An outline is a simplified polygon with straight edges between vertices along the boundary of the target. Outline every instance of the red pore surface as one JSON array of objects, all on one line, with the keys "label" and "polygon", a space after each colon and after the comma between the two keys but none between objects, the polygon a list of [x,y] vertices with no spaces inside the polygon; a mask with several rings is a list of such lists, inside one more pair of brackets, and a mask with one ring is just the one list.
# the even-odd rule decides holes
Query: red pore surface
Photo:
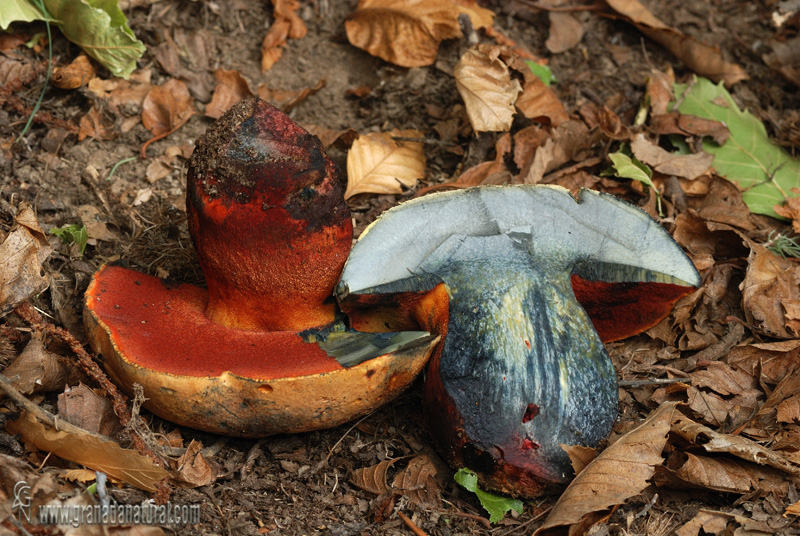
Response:
[{"label": "red pore surface", "polygon": [[588,281],[573,274],[572,285],[576,297],[586,311],[602,341],[609,342],[620,340],[642,332],[658,323],[671,312],[676,301],[694,291],[695,287],[690,287],[665,283],[610,283],[598,281]]},{"label": "red pore surface", "polygon": [[217,376],[226,371],[257,380],[268,380],[330,372],[342,368],[334,358],[330,357],[315,344],[305,342],[293,331],[262,332],[232,328],[212,322],[204,313],[209,296],[205,290],[188,284],[174,284],[121,267],[107,266],[98,273],[87,294],[87,306],[108,332],[117,350],[125,360],[148,369],[171,374],[193,376]]},{"label": "red pore surface", "polygon": [[324,153],[320,141],[278,110],[260,99],[247,99],[237,104],[207,130],[198,142],[189,164],[187,191],[187,211],[189,226],[209,290],[208,316],[215,322],[244,329],[298,331],[328,323],[333,320],[334,306],[331,295],[351,246],[352,222],[344,200],[336,166]]}]

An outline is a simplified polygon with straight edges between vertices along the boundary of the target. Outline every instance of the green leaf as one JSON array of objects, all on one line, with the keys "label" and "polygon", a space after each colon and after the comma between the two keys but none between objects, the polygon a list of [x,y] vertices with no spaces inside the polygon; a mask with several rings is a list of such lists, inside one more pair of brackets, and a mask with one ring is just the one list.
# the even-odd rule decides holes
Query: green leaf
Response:
[{"label": "green leaf", "polygon": [[145,51],[145,47],[135,36],[127,24],[127,20],[118,6],[117,0],[44,0],[45,6],[52,17],[58,20],[60,28],[65,37],[82,48],[86,53],[108,69],[116,76],[128,78],[136,67],[136,62]]},{"label": "green leaf", "polygon": [[628,155],[621,152],[617,152],[608,154],[617,176],[621,178],[625,178],[639,181],[655,189],[652,179],[652,170],[645,164]]},{"label": "green leaf", "polygon": [[534,61],[530,60],[525,60],[525,62],[528,66],[532,73],[542,80],[546,86],[550,86],[552,82],[555,82],[556,80],[551,70],[548,66],[540,64]]},{"label": "green leaf", "polygon": [[63,243],[68,244],[75,243],[79,245],[81,255],[83,254],[89,239],[87,230],[84,225],[73,224],[71,225],[67,225],[61,228],[54,228],[50,230],[50,233],[55,235],[62,240]]},{"label": "green leaf", "polygon": [[484,509],[490,514],[490,522],[495,523],[499,522],[509,510],[514,510],[522,514],[524,507],[522,501],[482,490],[478,487],[477,483],[478,479],[476,473],[466,468],[462,468],[453,476],[456,482],[469,491],[475,493]]},{"label": "green leaf", "polygon": [[675,84],[674,89],[678,102],[677,108],[681,113],[724,122],[732,134],[724,145],[720,146],[707,139],[703,142],[704,150],[715,156],[714,167],[718,173],[737,185],[742,192],[743,200],[752,212],[783,219],[775,213],[774,206],[782,204],[786,198],[797,194],[792,193],[792,188],[800,187],[800,162],[794,159],[784,150],[770,141],[763,123],[750,113],[740,110],[722,84],[716,85],[704,78],[696,78],[692,84]]},{"label": "green leaf", "polygon": [[3,4],[0,8],[0,29],[4,30],[8,29],[9,25],[14,22],[30,22],[42,20],[47,20],[44,15],[31,1],[25,0],[3,0]]}]

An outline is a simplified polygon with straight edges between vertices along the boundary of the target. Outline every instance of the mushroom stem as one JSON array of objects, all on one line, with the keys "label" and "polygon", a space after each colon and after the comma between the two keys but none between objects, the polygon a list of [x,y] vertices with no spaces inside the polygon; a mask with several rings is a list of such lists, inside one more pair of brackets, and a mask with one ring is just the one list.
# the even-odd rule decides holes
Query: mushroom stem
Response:
[{"label": "mushroom stem", "polygon": [[275,331],[299,331],[333,322],[335,304],[330,295],[352,245],[352,221],[343,197],[336,166],[324,153],[318,139],[263,101],[252,99],[243,102],[210,127],[198,143],[189,164],[187,191],[187,211],[189,227],[208,286],[209,296],[206,314],[214,322],[234,328]]}]

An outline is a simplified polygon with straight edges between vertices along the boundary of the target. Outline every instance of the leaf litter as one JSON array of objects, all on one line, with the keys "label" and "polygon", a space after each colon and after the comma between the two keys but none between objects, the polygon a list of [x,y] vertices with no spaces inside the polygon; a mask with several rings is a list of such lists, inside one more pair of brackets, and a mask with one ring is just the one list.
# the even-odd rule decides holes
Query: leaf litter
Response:
[{"label": "leaf litter", "polygon": [[[549,525],[577,534],[590,526],[616,534],[664,524],[661,533],[693,534],[740,530],[780,533],[797,516],[796,471],[800,457],[797,261],[774,252],[791,253],[797,216],[791,160],[796,96],[774,81],[776,72],[792,80],[791,57],[772,40],[769,62],[742,53],[725,27],[734,24],[739,39],[785,38],[793,26],[773,27],[767,6],[747,7],[752,29],[728,17],[739,5],[679,7],[669,13],[655,3],[607,2],[631,26],[612,27],[594,11],[574,11],[560,2],[518,3],[514,9],[496,2],[439,1],[427,12],[404,0],[361,1],[356,9],[326,3],[278,2],[265,6],[189,7],[192,26],[179,22],[186,13],[169,0],[134,6],[125,12],[135,33],[150,23],[145,62],[124,81],[101,68],[80,87],[51,98],[38,116],[26,150],[35,152],[48,127],[83,134],[45,143],[48,157],[32,157],[12,144],[13,126],[0,126],[0,162],[9,173],[0,208],[3,238],[14,233],[12,207],[38,188],[37,213],[41,234],[81,222],[78,206],[98,207],[86,220],[107,226],[96,228],[83,256],[54,239],[54,254],[31,262],[73,295],[66,303],[49,298],[50,291],[26,289],[22,298],[61,318],[54,307],[78,308],[88,275],[101,263],[126,258],[154,273],[197,272],[183,225],[181,161],[209,121],[243,95],[257,93],[288,109],[322,136],[342,170],[350,160],[370,161],[361,143],[374,137],[391,150],[346,176],[357,229],[398,201],[431,190],[480,184],[545,183],[600,189],[619,195],[657,215],[656,198],[662,199],[662,221],[703,273],[704,286],[681,302],[670,317],[646,334],[608,346],[621,377],[621,417],[609,442],[592,462],[592,452],[572,452],[581,476],[623,446],[638,423],[660,403],[674,409],[666,432],[653,443],[647,463],[624,454],[614,469],[638,474],[599,504],[596,494],[578,492],[567,511],[554,509]],[[349,428],[202,450],[205,436],[183,428],[186,443],[154,440],[150,446],[172,460],[174,483],[209,486],[218,497],[237,489],[229,504],[246,519],[242,533],[266,533],[289,525],[291,532],[338,531],[392,533],[395,508],[408,514],[417,528],[436,535],[445,521],[463,533],[486,534],[479,499],[454,487],[451,471],[438,465],[419,423],[418,393],[413,393],[375,414],[371,431]],[[479,79],[494,69],[511,91],[503,97],[505,117],[490,130],[470,119],[490,98],[476,105],[460,95],[456,78],[458,60],[482,48],[488,55],[467,78]],[[0,58],[0,104],[18,122],[31,108],[14,93],[43,81],[41,53],[16,45]],[[767,176],[753,179],[727,167],[718,151],[742,137],[758,133],[752,154]],[[624,147],[650,171],[649,184],[603,175]],[[510,530],[523,533],[539,528],[555,497],[500,520]],[[16,356],[31,339],[24,320],[10,305],[0,327]],[[115,168],[152,135],[156,157]],[[523,60],[547,66],[558,80],[549,87]],[[218,532],[232,529],[230,523],[212,511],[204,520]],[[370,476],[375,496],[355,487],[360,467]],[[178,428],[154,418],[147,425],[172,438]],[[663,44],[683,65],[647,40],[645,59],[638,33]],[[276,59],[262,76],[258,54],[266,33],[264,56]],[[384,20],[367,11],[385,4],[394,11]],[[414,157],[392,162],[400,148],[412,146]],[[55,376],[55,391],[78,383]],[[412,70],[395,66],[421,58],[425,64]],[[724,80],[728,90],[692,75]],[[67,66],[77,57],[77,49],[58,60]],[[40,463],[46,456],[33,448],[26,455]],[[611,486],[610,471],[601,472],[600,486]],[[252,458],[240,482],[230,478]],[[356,50],[366,34],[377,43]],[[753,192],[768,194],[761,204],[753,203]],[[399,26],[408,23],[415,29],[397,36]],[[47,347],[70,359],[70,349]],[[76,184],[56,179],[71,172]],[[382,157],[397,167],[381,170]],[[293,497],[285,506],[274,497]]]}]

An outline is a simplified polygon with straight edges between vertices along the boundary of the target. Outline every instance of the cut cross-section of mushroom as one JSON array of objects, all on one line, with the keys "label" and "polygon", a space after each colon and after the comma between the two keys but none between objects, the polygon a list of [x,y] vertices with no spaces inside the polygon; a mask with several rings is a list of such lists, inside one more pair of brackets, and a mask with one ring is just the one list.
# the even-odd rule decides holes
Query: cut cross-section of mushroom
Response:
[{"label": "cut cross-section of mushroom", "polygon": [[364,232],[352,250],[335,293],[356,327],[392,330],[420,327],[443,337],[429,364],[425,388],[425,412],[429,428],[441,452],[453,465],[473,468],[488,487],[528,497],[569,481],[572,470],[561,445],[595,445],[608,434],[617,416],[616,375],[602,342],[627,337],[653,326],[669,313],[675,302],[701,283],[698,272],[670,235],[643,211],[612,196],[582,189],[576,199],[564,188],[545,186],[485,187],[435,194],[408,202],[386,212]]},{"label": "cut cross-section of mushroom", "polygon": [[334,162],[324,154],[320,141],[269,104],[259,99],[247,99],[234,106],[199,139],[188,168],[187,209],[189,227],[209,289],[166,281],[118,266],[104,266],[94,277],[85,296],[84,317],[92,347],[104,356],[106,367],[112,377],[129,392],[134,383],[143,384],[147,408],[162,417],[192,428],[238,436],[260,436],[335,426],[370,411],[398,395],[419,374],[438,339],[425,331],[414,330],[400,333],[359,333],[347,329],[331,294],[352,244],[352,224]]}]

